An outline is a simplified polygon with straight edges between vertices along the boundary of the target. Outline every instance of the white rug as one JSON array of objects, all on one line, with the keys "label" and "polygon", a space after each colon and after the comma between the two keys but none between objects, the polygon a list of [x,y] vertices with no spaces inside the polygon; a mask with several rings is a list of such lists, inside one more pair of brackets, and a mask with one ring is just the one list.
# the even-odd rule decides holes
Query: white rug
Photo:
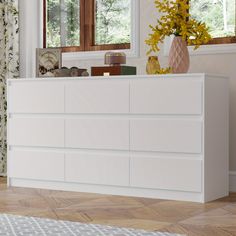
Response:
[{"label": "white rug", "polygon": [[0,214],[0,236],[181,236],[177,234],[164,233],[158,232],[149,232],[142,230],[138,230],[108,226],[81,223],[65,221],[60,221],[48,219],[29,217],[18,216],[5,214]]}]

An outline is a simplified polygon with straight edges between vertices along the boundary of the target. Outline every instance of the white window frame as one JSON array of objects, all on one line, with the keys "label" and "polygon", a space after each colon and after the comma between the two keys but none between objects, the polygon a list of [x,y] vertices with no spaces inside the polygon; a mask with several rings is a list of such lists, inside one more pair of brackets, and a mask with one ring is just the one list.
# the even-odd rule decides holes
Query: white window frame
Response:
[{"label": "white window frame", "polygon": [[[139,18],[140,6],[140,0],[131,0],[131,30],[131,48],[129,49],[122,49],[118,51],[123,52],[125,52],[127,57],[130,58],[135,58],[139,57],[139,48],[140,50],[139,43],[139,28],[140,22],[139,24],[140,16]],[[106,51],[82,51],[78,52],[70,52],[62,53],[62,57],[63,61],[81,60],[98,59],[103,59],[106,52]],[[42,48],[43,46],[43,2],[44,1],[40,0],[41,7],[40,18],[41,25],[40,26],[40,36],[41,40],[40,43]],[[113,50],[108,50],[111,51]]]}]

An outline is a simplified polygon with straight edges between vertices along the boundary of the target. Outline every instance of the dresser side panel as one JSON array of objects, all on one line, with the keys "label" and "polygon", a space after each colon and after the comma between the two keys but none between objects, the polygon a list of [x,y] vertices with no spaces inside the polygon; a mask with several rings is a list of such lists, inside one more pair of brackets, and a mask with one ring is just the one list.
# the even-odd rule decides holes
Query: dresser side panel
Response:
[{"label": "dresser side panel", "polygon": [[222,79],[215,77],[206,77],[205,82],[205,101],[204,116],[205,118],[204,151],[205,156],[204,161],[204,189],[205,201],[210,201],[222,197],[227,196],[229,192],[229,83],[228,79]]}]

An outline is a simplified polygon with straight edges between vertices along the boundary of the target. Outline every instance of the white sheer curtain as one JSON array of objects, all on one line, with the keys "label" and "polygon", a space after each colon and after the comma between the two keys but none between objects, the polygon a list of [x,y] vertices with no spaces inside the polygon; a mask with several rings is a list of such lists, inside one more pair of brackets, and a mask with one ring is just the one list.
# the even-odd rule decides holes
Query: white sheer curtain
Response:
[{"label": "white sheer curtain", "polygon": [[7,116],[6,113],[7,106],[6,95],[6,82],[8,78],[15,78],[19,77],[19,38],[18,15],[18,0],[0,0],[0,176],[6,175],[7,152],[6,131]]}]

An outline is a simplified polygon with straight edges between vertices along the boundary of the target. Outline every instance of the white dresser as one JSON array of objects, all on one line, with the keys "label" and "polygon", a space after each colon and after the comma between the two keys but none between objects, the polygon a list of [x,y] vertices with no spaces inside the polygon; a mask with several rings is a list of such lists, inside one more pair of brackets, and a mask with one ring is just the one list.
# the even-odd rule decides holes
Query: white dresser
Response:
[{"label": "white dresser", "polygon": [[219,198],[228,195],[228,98],[228,79],[224,77],[201,74],[187,74],[183,75],[110,77],[43,79],[13,79],[8,81],[8,186],[15,186],[99,193],[204,202]]}]

